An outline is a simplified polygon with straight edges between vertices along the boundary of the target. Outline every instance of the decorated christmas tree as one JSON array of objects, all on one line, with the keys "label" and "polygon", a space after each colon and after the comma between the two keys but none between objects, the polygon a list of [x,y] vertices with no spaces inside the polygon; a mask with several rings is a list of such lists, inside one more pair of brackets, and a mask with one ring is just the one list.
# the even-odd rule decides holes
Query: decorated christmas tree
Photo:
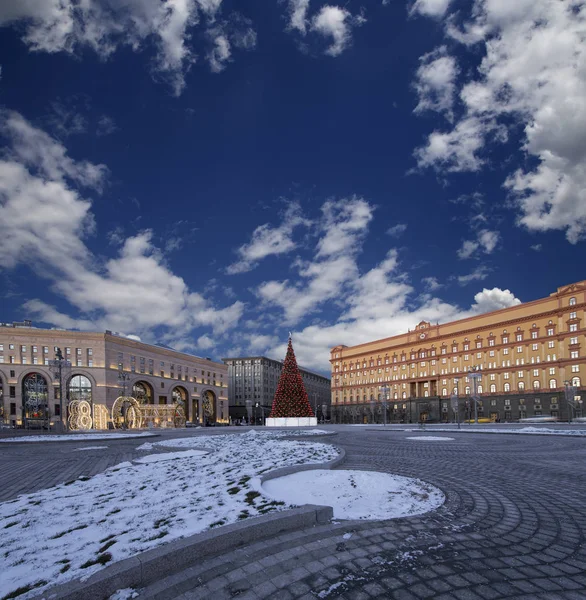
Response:
[{"label": "decorated christmas tree", "polygon": [[274,398],[270,415],[270,418],[301,417],[313,417],[314,415],[305,390],[302,377],[297,364],[292,344],[291,334],[288,341],[288,347],[286,356]]}]

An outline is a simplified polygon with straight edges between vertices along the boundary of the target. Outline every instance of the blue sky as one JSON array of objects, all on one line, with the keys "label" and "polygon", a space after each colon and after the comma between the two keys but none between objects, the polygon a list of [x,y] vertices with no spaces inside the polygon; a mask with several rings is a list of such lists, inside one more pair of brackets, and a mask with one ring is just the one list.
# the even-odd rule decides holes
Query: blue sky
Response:
[{"label": "blue sky", "polygon": [[579,0],[518,0],[514,3],[485,0],[348,1],[338,5],[318,1],[140,0],[8,0],[0,5],[0,262],[2,321],[32,319],[37,325],[94,330],[110,329],[213,358],[250,353],[284,357],[288,331],[292,331],[300,364],[327,372],[330,347],[354,344],[406,331],[422,319],[443,322],[547,296],[559,286],[584,279],[586,220],[586,55],[584,44],[586,10]]}]

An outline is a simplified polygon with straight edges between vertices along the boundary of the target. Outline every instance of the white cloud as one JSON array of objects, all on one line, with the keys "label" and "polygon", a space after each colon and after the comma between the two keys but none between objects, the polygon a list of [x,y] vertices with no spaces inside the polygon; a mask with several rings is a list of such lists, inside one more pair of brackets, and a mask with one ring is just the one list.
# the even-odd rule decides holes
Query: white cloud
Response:
[{"label": "white cloud", "polygon": [[444,286],[440,283],[436,277],[429,276],[431,277],[426,277],[421,280],[421,281],[425,288],[429,290],[430,291],[434,291]]},{"label": "white cloud", "polygon": [[[475,295],[473,304],[467,309],[443,301],[428,294],[416,296],[414,289],[403,281],[405,275],[396,269],[396,264],[390,270],[384,266],[388,258],[375,269],[385,272],[392,291],[384,291],[377,300],[384,305],[373,312],[370,304],[363,315],[358,309],[351,317],[348,313],[331,326],[311,325],[299,331],[294,332],[293,340],[297,359],[300,364],[329,373],[330,367],[329,361],[331,347],[342,344],[351,346],[404,333],[422,320],[443,323],[476,315],[485,312],[516,305],[521,302],[509,291],[496,288],[483,291]],[[268,355],[278,359],[284,357],[286,350],[286,340],[266,351]],[[356,306],[360,306],[359,291],[357,288],[355,299]]]},{"label": "white cloud", "polygon": [[586,7],[581,0],[521,0],[511,2],[476,0],[469,17],[454,16],[448,20],[447,32],[451,38],[470,48],[470,53],[476,56],[481,46],[484,56],[477,70],[470,70],[461,81],[459,94],[464,109],[450,131],[432,133],[424,146],[415,152],[420,167],[433,167],[441,171],[476,171],[483,167],[490,144],[507,140],[510,134],[523,129],[517,148],[527,157],[522,166],[508,176],[505,183],[519,211],[518,223],[531,231],[565,230],[567,239],[573,244],[586,237],[586,79],[586,47],[583,42],[586,31]]},{"label": "white cloud", "polygon": [[20,0],[16,2],[5,2],[0,4],[0,26],[17,24],[24,30],[23,41],[32,51],[54,53],[59,52],[76,53],[78,49],[89,48],[105,60],[121,46],[128,46],[139,52],[152,40],[157,49],[152,62],[153,75],[169,84],[176,95],[180,94],[185,86],[185,76],[197,58],[192,46],[192,29],[197,26],[204,28],[213,27],[221,7],[222,0],[128,0],[122,3],[111,0]]},{"label": "white cloud", "polygon": [[405,232],[407,228],[407,224],[403,223],[399,223],[387,229],[386,234],[391,236],[392,237],[399,237]]},{"label": "white cloud", "polygon": [[439,18],[445,14],[452,0],[416,0],[411,8],[410,12],[411,14],[418,13],[424,16]]},{"label": "white cloud", "polygon": [[307,30],[307,14],[309,7],[309,0],[289,0],[289,22],[288,27],[291,29],[298,30],[300,33],[305,34]]},{"label": "white cloud", "polygon": [[351,43],[351,33],[352,27],[363,24],[366,20],[361,16],[354,16],[347,10],[337,6],[325,5],[320,10],[318,14],[312,19],[311,30],[332,39],[332,44],[326,49],[325,53],[333,57],[340,55]]},{"label": "white cloud", "polygon": [[457,253],[459,259],[468,259],[475,255],[477,251],[481,251],[486,254],[489,254],[493,252],[500,238],[499,232],[482,229],[477,232],[477,240],[465,240],[462,246]]},{"label": "white cloud", "polygon": [[37,299],[23,303],[31,315],[58,326],[69,328],[127,331],[140,334],[148,338],[157,327],[172,328],[175,335],[185,334],[197,327],[207,327],[220,334],[235,326],[243,312],[244,305],[238,301],[225,308],[217,308],[200,294],[189,290],[184,280],[171,272],[165,263],[161,251],[152,244],[152,232],[147,230],[124,240],[118,255],[102,264],[88,249],[83,239],[95,229],[90,201],[81,197],[74,184],[83,185],[94,191],[101,188],[106,172],[105,166],[73,161],[61,144],[33,126],[15,112],[2,114],[2,131],[10,146],[4,159],[0,160],[0,267],[12,268],[20,264],[36,269],[38,275],[50,281],[52,291],[75,307],[80,316],[72,317]]},{"label": "white cloud", "polygon": [[426,54],[420,58],[420,65],[417,71],[414,86],[419,98],[418,104],[414,110],[415,114],[427,111],[435,111],[443,114],[451,121],[453,117],[453,109],[456,87],[456,80],[459,70],[454,57],[448,55],[446,46],[441,46],[434,51]]},{"label": "white cloud", "polygon": [[199,337],[197,341],[197,347],[203,350],[207,350],[213,348],[215,345],[215,341],[206,334]]},{"label": "white cloud", "polygon": [[466,275],[457,276],[456,279],[460,285],[464,286],[474,281],[480,281],[485,279],[488,277],[489,271],[488,267],[481,265],[474,270],[470,273]]},{"label": "white cloud", "polygon": [[499,288],[488,289],[484,288],[481,292],[477,293],[474,297],[475,303],[472,307],[472,311],[479,314],[490,312],[521,304],[521,300],[515,297],[514,294],[507,289],[503,290]]},{"label": "white cloud", "polygon": [[316,246],[315,257],[313,261],[297,263],[300,280],[294,283],[287,281],[268,281],[261,284],[257,290],[258,297],[267,305],[279,306],[284,312],[286,324],[296,324],[300,319],[316,311],[322,304],[339,296],[343,290],[345,285],[355,281],[359,277],[355,258],[372,217],[373,207],[364,199],[354,196],[340,201],[328,200],[322,207],[322,218],[319,224],[321,235]]},{"label": "white cloud", "polygon": [[250,242],[241,246],[237,251],[239,258],[237,262],[228,266],[226,270],[227,274],[234,274],[247,272],[255,268],[260,260],[272,255],[278,255],[290,252],[298,246],[292,239],[295,228],[302,226],[309,226],[310,222],[302,216],[301,207],[297,202],[290,202],[285,211],[281,225],[274,227],[267,223],[257,227],[254,231]]},{"label": "white cloud", "polygon": [[113,133],[118,129],[114,120],[110,117],[106,115],[102,115],[99,119],[97,123],[96,134],[99,136],[104,136],[109,135]]}]

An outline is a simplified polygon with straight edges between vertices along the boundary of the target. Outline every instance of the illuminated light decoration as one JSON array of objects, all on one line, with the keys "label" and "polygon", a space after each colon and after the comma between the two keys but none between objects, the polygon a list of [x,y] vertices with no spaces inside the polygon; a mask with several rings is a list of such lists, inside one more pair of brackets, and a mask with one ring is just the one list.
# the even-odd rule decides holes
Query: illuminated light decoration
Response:
[{"label": "illuminated light decoration", "polygon": [[82,429],[83,430],[91,429],[93,424],[92,414],[91,412],[92,408],[89,402],[82,400],[74,400],[67,405],[69,429],[74,431]]},{"label": "illuminated light decoration", "polygon": [[135,398],[126,396],[120,396],[115,401],[112,407],[111,414],[112,421],[114,428],[126,428],[131,429],[140,428],[142,425],[142,421],[141,408],[138,402]]},{"label": "illuminated light decoration", "polygon": [[166,427],[170,424],[177,428],[185,426],[186,419],[184,409],[180,404],[173,404],[169,405],[144,405],[140,406],[141,419],[143,427]]},{"label": "illuminated light decoration", "polygon": [[315,417],[313,413],[296,360],[292,344],[291,336],[289,336],[287,352],[283,367],[273,401],[271,412],[269,418],[287,418],[291,417],[300,418]]},{"label": "illuminated light decoration", "polygon": [[100,404],[94,404],[93,409],[94,409],[93,418],[94,429],[99,430],[108,430],[109,413],[106,405]]}]

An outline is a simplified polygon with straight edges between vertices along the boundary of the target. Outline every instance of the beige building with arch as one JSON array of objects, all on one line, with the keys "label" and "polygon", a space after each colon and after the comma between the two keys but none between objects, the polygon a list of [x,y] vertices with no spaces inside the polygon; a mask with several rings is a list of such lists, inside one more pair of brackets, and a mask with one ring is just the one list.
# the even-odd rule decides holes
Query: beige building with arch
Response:
[{"label": "beige building with arch", "polygon": [[[60,393],[58,377],[52,373],[49,361],[54,359],[58,347],[71,363],[63,405],[72,400],[87,400],[93,404],[105,405],[109,412],[120,395],[134,396],[140,403],[154,405],[169,405],[180,400],[184,408],[187,420],[200,423],[228,423],[227,367],[223,364],[160,346],[143,343],[108,331],[104,333],[34,328],[29,320],[22,323],[0,324],[0,405],[3,421],[13,426],[35,426],[48,416],[52,422],[60,422]],[[172,425],[171,421],[156,423],[161,426]]]},{"label": "beige building with arch", "polygon": [[566,420],[583,414],[584,386],[586,379],[586,341],[585,336],[586,280],[559,288],[548,297],[508,308],[443,324],[422,321],[406,333],[351,347],[340,345],[331,350],[332,386],[332,419],[336,422],[382,422],[386,415],[387,422],[450,421],[454,419],[450,396],[458,396],[460,421],[473,416],[474,378],[469,375],[474,368],[479,375],[476,384],[478,416],[500,421],[509,421],[527,417],[551,416]]}]

